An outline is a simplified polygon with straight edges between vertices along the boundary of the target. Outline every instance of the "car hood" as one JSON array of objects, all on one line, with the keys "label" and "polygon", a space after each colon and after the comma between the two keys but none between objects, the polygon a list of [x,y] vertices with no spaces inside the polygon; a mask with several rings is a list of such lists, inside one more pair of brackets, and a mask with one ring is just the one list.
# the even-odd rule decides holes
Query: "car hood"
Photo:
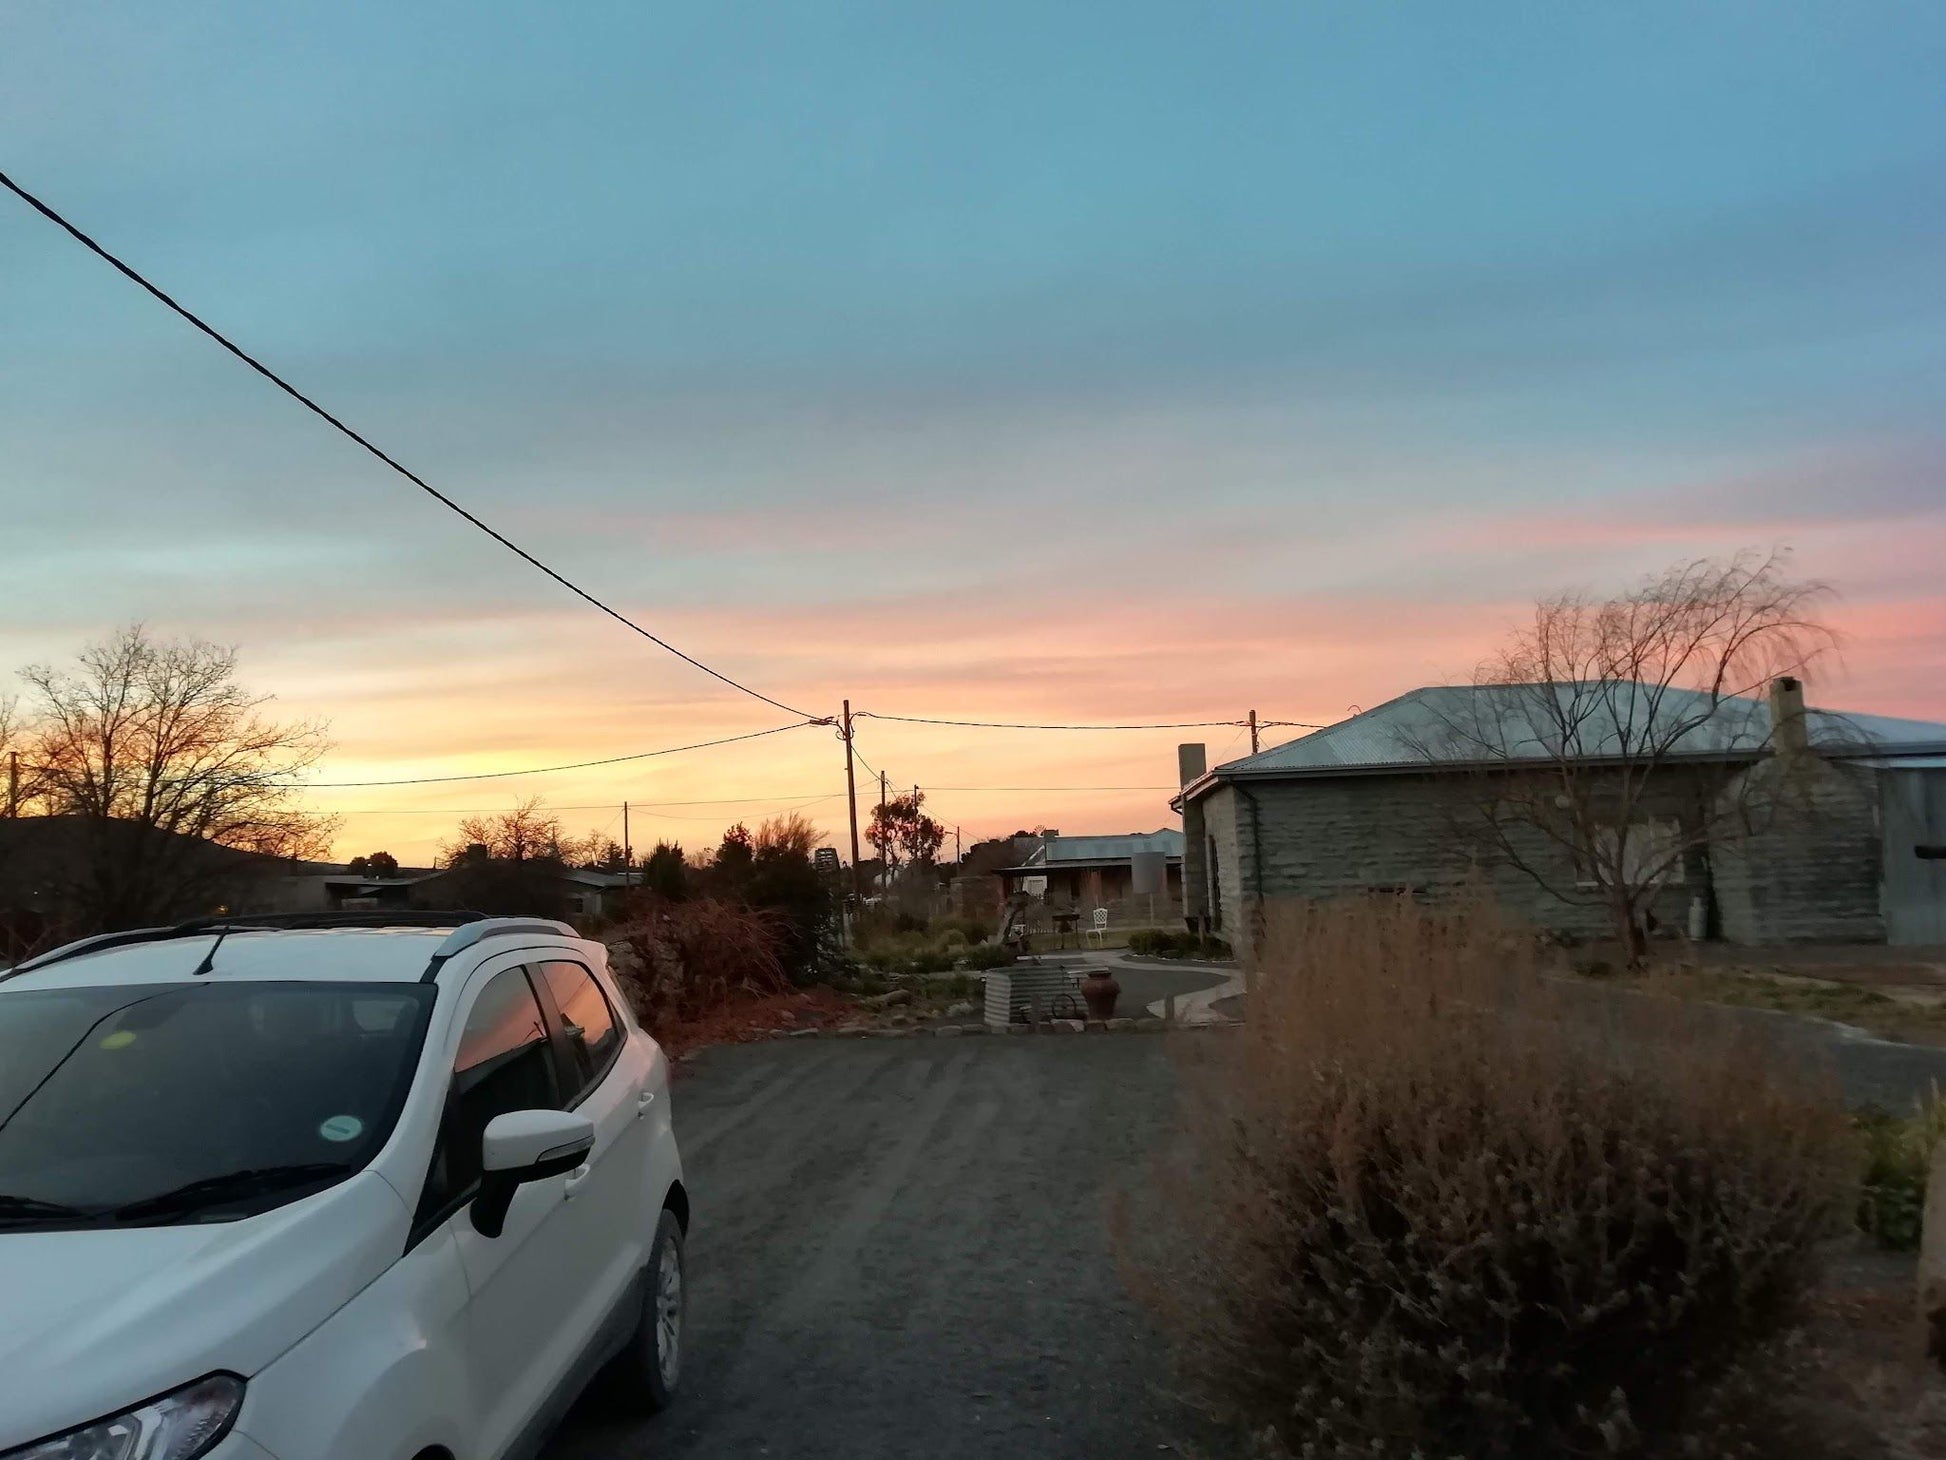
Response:
[{"label": "car hood", "polygon": [[406,1241],[411,1216],[391,1185],[370,1169],[321,1193],[242,1221],[157,1227],[0,1232],[0,1451],[108,1415],[213,1371],[226,1370],[248,1378],[300,1340],[397,1260]]}]

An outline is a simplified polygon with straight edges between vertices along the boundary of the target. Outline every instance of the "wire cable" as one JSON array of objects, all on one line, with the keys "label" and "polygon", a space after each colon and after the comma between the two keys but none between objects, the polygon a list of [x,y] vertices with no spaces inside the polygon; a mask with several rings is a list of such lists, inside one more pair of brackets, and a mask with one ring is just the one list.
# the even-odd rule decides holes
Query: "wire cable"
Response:
[{"label": "wire cable", "polygon": [[926,792],[957,793],[1002,792],[1014,793],[1029,792],[1062,793],[1110,792],[1155,792],[1180,790],[1177,785],[1126,786],[921,786]]},{"label": "wire cable", "polygon": [[[764,797],[710,798],[694,800],[648,801],[625,797],[631,807],[650,810],[666,807],[784,804],[809,798],[830,799],[843,796],[844,792],[825,793],[795,793]],[[381,815],[388,816],[429,815],[489,815],[502,813],[508,809],[505,805],[496,807],[363,807],[333,808],[329,814],[337,816]],[[542,804],[540,809],[546,812],[582,812],[616,809],[623,803],[619,800],[568,805]]]},{"label": "wire cable", "polygon": [[1194,728],[1225,728],[1247,724],[1246,721],[1231,720],[1202,722],[1170,722],[1147,724],[1058,724],[990,722],[896,715],[860,710],[852,711],[853,720],[868,718],[893,722],[971,728],[989,728],[1034,731],[1133,731]]},{"label": "wire cable", "polygon": [[800,721],[764,730],[680,746],[569,764],[496,772],[383,780],[317,783],[294,788],[308,790],[367,788],[489,780],[594,768],[748,741],[798,729],[815,722]]},{"label": "wire cable", "polygon": [[243,363],[445,507],[593,607],[684,662],[748,696],[811,722],[820,719],[740,682],[672,645],[563,575],[436,488],[288,382],[108,250],[0,170],[0,184]]}]

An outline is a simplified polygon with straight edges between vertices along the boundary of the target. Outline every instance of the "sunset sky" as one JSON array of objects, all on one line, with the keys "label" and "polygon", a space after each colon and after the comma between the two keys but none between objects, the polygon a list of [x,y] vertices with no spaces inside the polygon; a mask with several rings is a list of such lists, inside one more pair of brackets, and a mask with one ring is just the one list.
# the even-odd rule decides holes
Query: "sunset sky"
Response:
[{"label": "sunset sky", "polygon": [[[1618,587],[1683,557],[1787,544],[1801,573],[1832,582],[1847,653],[1812,685],[1820,703],[1946,720],[1946,9],[1907,4],[819,4],[100,3],[0,0],[0,166],[436,484],[682,649],[794,706],[993,721],[1333,720],[1425,683],[1464,679],[1538,593]],[[357,451],[11,198],[0,195],[0,667],[65,656],[121,621],[238,644],[247,682],[333,727],[326,783],[444,776],[621,755],[786,723],[598,615]],[[574,829],[611,828],[630,799],[634,842],[711,843],[726,824],[800,807],[843,844],[843,749],[820,728],[600,771],[316,794],[345,818],[339,849],[425,861],[461,813],[541,793]],[[1206,738],[1217,761],[1247,749],[1240,731],[1043,734],[863,722],[858,748],[968,839],[1042,824],[1080,833],[1166,826],[1176,740]]]}]

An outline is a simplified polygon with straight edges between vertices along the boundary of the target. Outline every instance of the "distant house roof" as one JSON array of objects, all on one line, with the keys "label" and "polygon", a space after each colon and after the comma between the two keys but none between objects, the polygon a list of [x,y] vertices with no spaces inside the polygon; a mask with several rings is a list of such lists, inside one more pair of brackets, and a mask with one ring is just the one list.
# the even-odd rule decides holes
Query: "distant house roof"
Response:
[{"label": "distant house roof", "polygon": [[1050,836],[1020,865],[995,869],[998,874],[1039,875],[1054,871],[1130,865],[1136,853],[1160,853],[1169,859],[1180,861],[1184,852],[1184,836],[1180,830],[1164,828],[1153,832],[1088,836]]},{"label": "distant house roof", "polygon": [[[1702,692],[1623,683],[1423,687],[1292,742],[1216,767],[1181,793],[1192,800],[1219,782],[1425,770],[1449,766],[1552,761],[1565,750],[1576,759],[1601,760],[1639,753],[1642,744],[1668,737],[1667,756],[1686,759],[1731,759],[1759,755],[1771,741],[1770,709],[1766,698],[1724,697],[1713,705]],[[1809,708],[1804,715],[1811,746],[1828,755],[1898,757],[1946,753],[1946,724]]]},{"label": "distant house roof", "polygon": [[605,871],[581,868],[572,868],[562,871],[562,879],[579,885],[603,889],[614,889],[635,885],[639,878],[637,874]]}]

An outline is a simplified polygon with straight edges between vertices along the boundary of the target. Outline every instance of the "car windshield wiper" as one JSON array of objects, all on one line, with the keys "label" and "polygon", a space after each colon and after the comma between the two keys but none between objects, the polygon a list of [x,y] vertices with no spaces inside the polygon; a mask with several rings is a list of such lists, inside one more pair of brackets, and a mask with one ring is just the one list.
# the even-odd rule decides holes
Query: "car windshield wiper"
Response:
[{"label": "car windshield wiper", "polygon": [[355,1169],[342,1163],[301,1163],[260,1168],[247,1168],[193,1181],[174,1189],[121,1206],[108,1215],[114,1221],[125,1222],[187,1214],[285,1188],[348,1175]]},{"label": "car windshield wiper", "polygon": [[27,1220],[63,1220],[92,1218],[99,1213],[64,1204],[21,1195],[0,1194],[0,1222],[18,1219]]}]

